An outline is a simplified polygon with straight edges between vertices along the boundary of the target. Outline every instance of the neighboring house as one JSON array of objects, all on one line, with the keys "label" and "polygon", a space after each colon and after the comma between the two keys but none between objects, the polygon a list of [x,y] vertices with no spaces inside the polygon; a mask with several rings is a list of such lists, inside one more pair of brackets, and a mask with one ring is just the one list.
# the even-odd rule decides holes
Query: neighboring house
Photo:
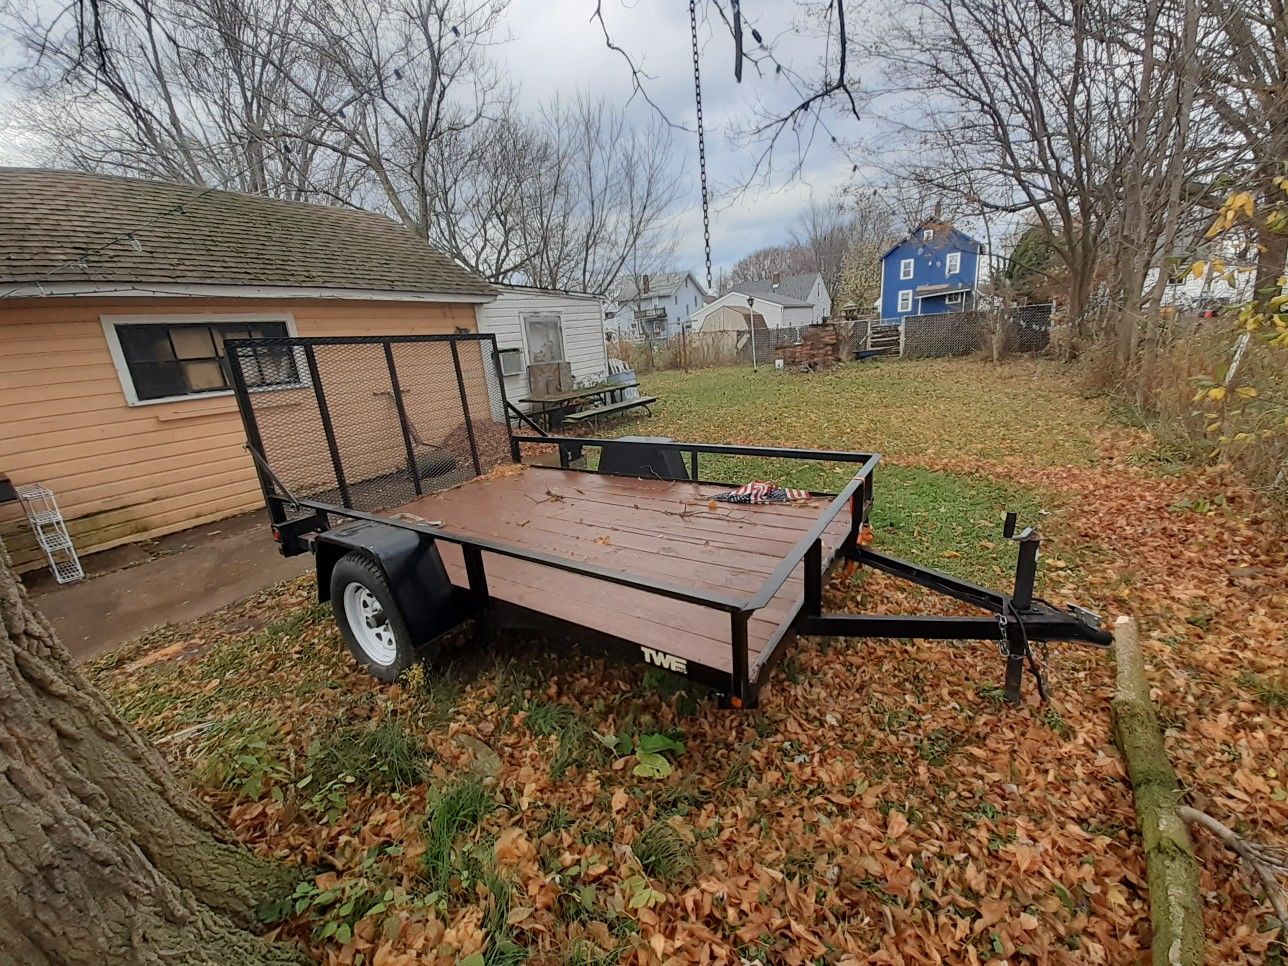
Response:
[{"label": "neighboring house", "polygon": [[[1213,312],[1234,305],[1246,304],[1254,297],[1258,254],[1254,242],[1236,232],[1199,244],[1197,252],[1174,270],[1167,280],[1161,299],[1161,304],[1183,312]],[[1147,275],[1144,288],[1145,292],[1152,292],[1159,269],[1151,269]],[[1194,264],[1202,262],[1202,272],[1196,276],[1192,269]]]},{"label": "neighboring house", "polygon": [[507,399],[514,404],[529,392],[527,367],[534,363],[568,361],[573,378],[582,383],[597,382],[608,373],[607,350],[603,325],[604,312],[601,297],[588,294],[516,285],[498,285],[498,299],[479,308],[479,331],[495,333],[500,351]]},{"label": "neighboring house", "polygon": [[[0,168],[0,469],[17,483],[42,482],[55,492],[79,550],[94,550],[177,531],[263,505],[223,360],[223,339],[233,337],[422,334],[477,330],[476,309],[497,296],[492,287],[383,215],[88,173]],[[20,568],[42,561],[16,505],[0,506],[0,532]],[[260,386],[290,389],[307,381],[289,363],[263,372]],[[283,416],[293,402],[283,393]]]},{"label": "neighboring house", "polygon": [[607,308],[604,325],[605,331],[623,339],[668,338],[678,334],[687,327],[692,315],[707,302],[707,293],[692,272],[665,272],[626,279],[620,284],[612,303]]},{"label": "neighboring house", "polygon": [[723,331],[733,329],[747,329],[753,319],[756,327],[776,328],[805,326],[816,322],[816,307],[810,303],[794,299],[778,293],[751,295],[733,291],[703,307],[694,314],[691,328],[696,332]]},{"label": "neighboring house", "polygon": [[933,218],[923,222],[905,239],[891,248],[882,258],[882,283],[879,309],[881,320],[901,321],[907,316],[968,311],[976,305],[984,245],[962,232]]},{"label": "neighboring house", "polygon": [[769,279],[734,285],[731,291],[747,296],[772,299],[785,307],[797,308],[802,304],[808,305],[811,310],[809,319],[803,323],[793,322],[785,324],[817,324],[829,319],[832,313],[832,301],[821,273],[815,272],[798,275],[782,276],[776,272]]}]

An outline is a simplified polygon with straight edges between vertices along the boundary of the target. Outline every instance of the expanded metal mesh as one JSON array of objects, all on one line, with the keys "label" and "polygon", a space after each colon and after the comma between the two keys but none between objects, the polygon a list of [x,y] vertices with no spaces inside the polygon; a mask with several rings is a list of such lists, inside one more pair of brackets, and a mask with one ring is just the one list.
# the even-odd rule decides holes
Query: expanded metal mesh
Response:
[{"label": "expanded metal mesh", "polygon": [[295,496],[369,512],[388,509],[486,473],[512,458],[494,338],[460,334],[455,336],[257,339],[230,341],[225,348],[232,378],[248,421],[246,433],[282,486]]}]

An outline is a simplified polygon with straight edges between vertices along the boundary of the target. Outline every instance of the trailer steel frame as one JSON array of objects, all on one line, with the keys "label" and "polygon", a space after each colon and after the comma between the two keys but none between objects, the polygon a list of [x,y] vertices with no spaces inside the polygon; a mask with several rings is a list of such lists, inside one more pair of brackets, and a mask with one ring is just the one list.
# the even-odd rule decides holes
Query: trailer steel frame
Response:
[{"label": "trailer steel frame", "polygon": [[[1005,693],[1008,701],[1019,702],[1026,663],[1033,672],[1041,695],[1046,693],[1031,643],[1060,640],[1107,648],[1112,638],[1088,611],[1058,608],[1033,595],[1041,537],[1031,528],[1015,535],[1015,514],[1008,514],[1003,534],[1019,545],[1012,591],[1000,593],[939,571],[869,549],[864,543],[874,499],[874,472],[880,454],[825,450],[650,440],[644,444],[611,439],[549,435],[506,399],[493,334],[229,340],[226,345],[234,390],[275,537],[287,555],[311,550],[317,535],[330,529],[332,518],[369,522],[416,532],[426,540],[458,545],[463,557],[467,586],[461,588],[466,610],[481,619],[518,620],[575,632],[612,651],[640,660],[641,645],[627,638],[495,598],[489,590],[487,555],[513,559],[728,614],[731,659],[729,670],[693,660],[670,663],[673,668],[718,691],[730,707],[753,708],[769,668],[781,656],[788,633],[845,637],[993,641],[1005,655]],[[675,453],[687,461],[685,477],[658,477],[706,485],[731,486],[730,481],[703,480],[701,456],[738,456],[854,464],[855,472],[840,492],[813,494],[829,501],[754,593],[744,596],[693,587],[437,525],[356,508],[315,351],[320,346],[380,346],[393,393],[407,475],[417,497],[424,491],[412,445],[415,434],[405,406],[394,348],[405,343],[443,343],[449,347],[468,439],[468,454],[476,474],[483,469],[461,361],[461,347],[475,343],[492,357],[511,460],[522,463],[524,446],[558,447],[560,469],[594,472],[575,466],[587,449],[647,444],[647,453]],[[268,460],[253,399],[260,388],[247,385],[243,361],[269,349],[302,356],[341,502],[292,494]],[[830,614],[823,611],[823,590],[830,568],[841,562],[884,572],[985,611],[981,616]],[[748,620],[776,596],[798,568],[803,568],[803,596],[794,617],[752,660],[748,644]],[[834,552],[825,552],[824,534],[848,511],[846,532]],[[537,431],[533,436],[514,433],[511,417]],[[645,648],[644,660],[667,665],[665,653],[655,659]]]}]

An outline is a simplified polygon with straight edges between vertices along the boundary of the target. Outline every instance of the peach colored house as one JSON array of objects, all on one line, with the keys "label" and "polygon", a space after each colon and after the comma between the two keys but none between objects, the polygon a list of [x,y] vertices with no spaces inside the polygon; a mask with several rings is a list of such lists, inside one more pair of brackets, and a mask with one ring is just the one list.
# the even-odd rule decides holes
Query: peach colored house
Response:
[{"label": "peach colored house", "polygon": [[[79,172],[0,168],[0,470],[16,483],[41,482],[54,491],[82,554],[199,525],[261,506],[260,493],[222,361],[223,338],[288,335],[428,334],[477,329],[476,309],[497,294],[484,280],[427,246],[424,241],[380,214]],[[0,505],[0,533],[20,570],[44,563],[16,504]]]}]

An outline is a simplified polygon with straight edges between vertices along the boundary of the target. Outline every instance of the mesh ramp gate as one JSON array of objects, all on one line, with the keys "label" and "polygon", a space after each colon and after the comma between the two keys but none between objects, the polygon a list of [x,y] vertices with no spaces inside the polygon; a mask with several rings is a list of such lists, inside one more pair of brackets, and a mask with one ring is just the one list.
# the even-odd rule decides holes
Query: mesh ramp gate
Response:
[{"label": "mesh ramp gate", "polygon": [[277,338],[227,341],[225,351],[250,446],[264,459],[259,473],[267,497],[300,497],[370,513],[384,510],[472,479],[513,460],[495,336],[461,334],[420,336]]}]

